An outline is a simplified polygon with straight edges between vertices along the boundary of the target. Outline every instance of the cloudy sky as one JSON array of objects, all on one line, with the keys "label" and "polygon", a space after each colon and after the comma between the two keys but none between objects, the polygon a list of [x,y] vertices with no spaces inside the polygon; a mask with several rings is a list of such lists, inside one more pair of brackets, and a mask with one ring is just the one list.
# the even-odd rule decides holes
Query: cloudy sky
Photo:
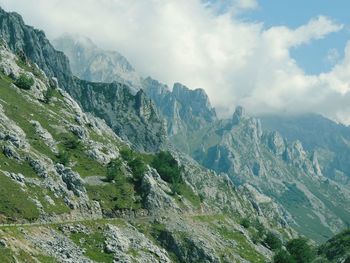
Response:
[{"label": "cloudy sky", "polygon": [[171,86],[173,82],[180,82],[192,88],[202,88],[206,90],[213,104],[222,115],[230,115],[236,105],[244,105],[250,114],[317,112],[339,121],[350,124],[350,41],[350,17],[348,13],[350,5],[347,0],[259,0],[90,0],[0,0],[0,4],[5,10],[19,12],[27,23],[44,30],[50,40],[64,33],[78,33],[89,37],[102,48],[116,50],[125,55],[142,76],[151,76]]}]

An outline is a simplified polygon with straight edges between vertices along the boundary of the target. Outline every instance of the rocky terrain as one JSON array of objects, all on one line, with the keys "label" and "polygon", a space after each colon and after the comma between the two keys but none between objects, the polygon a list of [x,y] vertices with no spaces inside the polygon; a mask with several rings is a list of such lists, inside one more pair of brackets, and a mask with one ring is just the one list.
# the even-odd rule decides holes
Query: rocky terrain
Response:
[{"label": "rocky terrain", "polygon": [[288,116],[281,116],[275,115],[265,116],[261,116],[263,127],[267,130],[274,130],[278,132],[289,141],[293,141],[297,140],[301,141],[306,150],[316,152],[318,157],[321,169],[324,175],[342,184],[350,185],[350,146],[350,128],[344,125],[336,123],[320,115],[314,114],[302,114],[304,115]]},{"label": "rocky terrain", "polygon": [[[80,79],[71,72],[68,59],[62,52],[56,51],[41,31],[26,25],[18,14],[6,12],[0,9],[0,20],[0,138],[0,262],[270,262],[301,233],[319,243],[345,227],[349,216],[349,189],[324,176],[316,155],[304,150],[300,142],[289,143],[277,132],[264,132],[259,121],[244,114],[243,108],[238,107],[230,120],[219,120],[203,90],[191,90],[180,84],[175,84],[172,91],[162,84],[150,78],[139,80],[145,91],[129,86],[131,82],[117,69],[108,75],[116,81],[109,83],[98,83]],[[339,240],[346,240],[347,231],[324,244],[327,249],[320,248],[317,259],[338,262],[348,260],[346,246],[333,257],[329,256]],[[123,58],[117,56],[111,65],[123,67],[118,61]],[[101,74],[105,67],[96,67]],[[101,78],[99,73],[93,77]]]}]

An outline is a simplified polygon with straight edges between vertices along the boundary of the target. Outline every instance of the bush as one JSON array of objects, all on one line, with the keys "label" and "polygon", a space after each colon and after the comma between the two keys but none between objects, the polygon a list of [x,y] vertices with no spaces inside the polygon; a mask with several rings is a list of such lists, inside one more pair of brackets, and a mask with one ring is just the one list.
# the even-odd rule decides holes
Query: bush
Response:
[{"label": "bush", "polygon": [[287,251],[283,250],[279,250],[278,253],[276,253],[273,259],[273,262],[276,263],[296,263],[296,261],[294,259]]},{"label": "bush", "polygon": [[56,156],[58,163],[62,164],[66,166],[68,163],[69,165],[70,157],[70,156],[68,152],[64,151],[59,151],[59,152]]},{"label": "bush", "polygon": [[134,155],[132,151],[132,150],[129,149],[129,148],[125,148],[121,150],[120,153],[121,157],[126,161],[129,162],[133,160],[133,155]]},{"label": "bush", "polygon": [[157,154],[153,161],[151,165],[155,168],[163,180],[169,183],[173,184],[177,184],[182,183],[181,172],[182,169],[179,167],[177,162],[174,158],[169,152],[165,152],[161,151],[161,152]]},{"label": "bush", "polygon": [[25,90],[29,90],[33,85],[34,84],[34,80],[30,77],[26,76],[25,74],[21,74],[15,82],[14,84],[18,87]]},{"label": "bush", "polygon": [[68,150],[72,150],[79,149],[81,147],[81,143],[78,139],[74,137],[75,138],[65,138],[63,144]]},{"label": "bush", "polygon": [[134,178],[136,182],[140,182],[144,174],[146,169],[146,165],[145,164],[140,157],[137,157],[132,160],[128,162],[128,164],[132,171]]},{"label": "bush", "polygon": [[48,87],[44,95],[44,103],[49,104],[54,94],[54,89],[50,87]]},{"label": "bush", "polygon": [[115,180],[115,178],[122,175],[122,171],[121,168],[122,164],[121,160],[117,159],[113,159],[115,160],[111,160],[109,164],[107,165],[107,169],[106,180],[107,182],[111,182],[111,181]]},{"label": "bush", "polygon": [[312,262],[315,257],[315,252],[313,248],[308,244],[308,240],[304,238],[299,238],[291,240],[287,243],[286,247],[288,251],[295,260],[298,263],[307,263]]},{"label": "bush", "polygon": [[244,218],[242,219],[240,224],[245,228],[248,229],[250,226],[250,222],[248,218]]},{"label": "bush", "polygon": [[281,248],[282,247],[282,243],[280,239],[274,234],[272,232],[268,232],[264,240],[264,243],[272,250],[276,250]]}]

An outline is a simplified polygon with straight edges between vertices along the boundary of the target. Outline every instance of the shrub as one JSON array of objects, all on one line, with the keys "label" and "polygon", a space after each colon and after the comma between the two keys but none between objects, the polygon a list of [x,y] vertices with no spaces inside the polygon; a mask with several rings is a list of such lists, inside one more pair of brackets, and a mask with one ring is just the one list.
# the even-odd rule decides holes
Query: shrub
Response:
[{"label": "shrub", "polygon": [[280,239],[274,234],[272,232],[268,232],[264,240],[264,242],[270,249],[275,250],[280,249],[282,247],[282,243]]},{"label": "shrub", "polygon": [[304,238],[299,238],[291,240],[287,243],[286,247],[288,251],[295,260],[298,263],[307,263],[312,262],[315,257],[315,252],[313,248],[308,244],[308,240]]},{"label": "shrub", "polygon": [[65,165],[69,164],[70,158],[70,156],[68,152],[64,151],[59,151],[59,152],[56,156],[58,163],[60,163],[64,165]]},{"label": "shrub", "polygon": [[179,167],[177,162],[174,158],[169,152],[165,152],[161,151],[161,152],[157,154],[153,161],[151,165],[155,168],[163,180],[167,182],[175,185],[181,183],[182,183],[181,172],[182,169]]},{"label": "shrub", "polygon": [[133,151],[128,148],[125,148],[121,150],[120,153],[121,156],[125,161],[129,162],[133,160]]},{"label": "shrub", "polygon": [[146,166],[142,159],[139,157],[137,157],[132,160],[128,162],[128,164],[132,171],[134,178],[136,182],[140,182],[146,169]]},{"label": "shrub", "polygon": [[109,164],[108,163],[107,168],[106,181],[110,182],[114,180],[115,180],[115,178],[122,175],[122,171],[121,168],[122,164],[121,160],[117,159],[113,159],[115,160],[111,160]]},{"label": "shrub", "polygon": [[54,89],[50,87],[48,87],[44,95],[44,103],[49,104],[54,94]]},{"label": "shrub", "polygon": [[78,139],[74,137],[75,138],[65,138],[63,144],[68,150],[72,150],[79,149],[81,147],[81,143]]},{"label": "shrub", "polygon": [[279,250],[275,255],[273,259],[273,262],[276,263],[296,263],[296,261],[294,259],[287,251],[283,250]]},{"label": "shrub", "polygon": [[25,75],[26,74],[21,74],[15,82],[14,84],[18,87],[25,90],[29,90],[32,86],[34,84],[34,80],[30,77]]},{"label": "shrub", "polygon": [[250,222],[248,218],[244,218],[242,219],[240,224],[245,228],[246,228],[246,229],[250,227]]}]

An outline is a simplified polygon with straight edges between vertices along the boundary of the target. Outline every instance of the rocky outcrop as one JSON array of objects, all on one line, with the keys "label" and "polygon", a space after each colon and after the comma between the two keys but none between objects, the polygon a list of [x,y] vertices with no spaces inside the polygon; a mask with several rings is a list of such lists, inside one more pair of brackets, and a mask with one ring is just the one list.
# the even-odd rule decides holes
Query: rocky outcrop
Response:
[{"label": "rocky outcrop", "polygon": [[155,214],[160,213],[174,213],[181,211],[181,210],[174,200],[170,195],[172,191],[169,187],[166,182],[163,181],[159,175],[156,170],[149,167],[147,172],[144,176],[142,182],[142,190],[146,197],[144,204],[146,209]]},{"label": "rocky outcrop", "polygon": [[179,83],[174,84],[172,91],[165,85],[160,83],[159,82],[148,77],[143,82],[143,86],[147,94],[155,103],[160,112],[165,118],[167,122],[167,127],[168,135],[185,134],[188,132],[203,128],[206,125],[213,122],[217,119],[215,110],[211,106],[207,95],[204,90],[200,89],[191,90],[185,86]]},{"label": "rocky outcrop", "polygon": [[[124,262],[137,262],[144,263],[142,262],[154,263],[152,262],[168,263],[172,262],[170,259],[168,254],[165,249],[160,248],[152,242],[144,235],[140,233],[135,229],[128,225],[126,228],[119,228],[113,225],[109,224],[106,228],[104,232],[106,237],[105,244],[105,252],[114,254],[115,261]],[[137,251],[136,255],[131,255],[128,251]]]},{"label": "rocky outcrop", "polygon": [[134,148],[145,151],[156,151],[166,144],[166,134],[163,123],[157,112],[153,104],[149,99],[145,97],[143,91],[138,91],[136,95],[132,95],[128,87],[119,83],[104,84],[98,83],[91,83],[84,81],[76,80],[76,84],[80,86],[82,91],[79,100],[84,110],[93,114],[105,120],[108,125],[123,139],[132,142]]}]

